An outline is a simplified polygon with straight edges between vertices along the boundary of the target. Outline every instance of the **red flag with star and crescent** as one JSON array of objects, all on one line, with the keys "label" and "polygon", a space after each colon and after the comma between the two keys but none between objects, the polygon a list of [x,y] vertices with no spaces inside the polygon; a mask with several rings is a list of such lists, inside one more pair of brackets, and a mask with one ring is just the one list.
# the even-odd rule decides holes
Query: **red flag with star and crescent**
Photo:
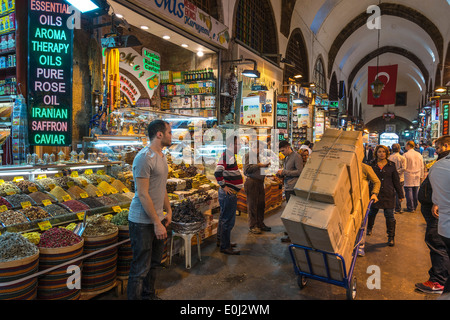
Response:
[{"label": "red flag with star and crescent", "polygon": [[[388,66],[380,66],[376,67],[368,66],[368,96],[367,103],[370,105],[382,105],[395,104],[396,96],[396,87],[397,81],[398,65],[392,65]],[[384,83],[384,87],[382,91],[380,96],[378,98],[374,98],[372,90],[370,86],[375,81],[377,74],[380,81]]]}]

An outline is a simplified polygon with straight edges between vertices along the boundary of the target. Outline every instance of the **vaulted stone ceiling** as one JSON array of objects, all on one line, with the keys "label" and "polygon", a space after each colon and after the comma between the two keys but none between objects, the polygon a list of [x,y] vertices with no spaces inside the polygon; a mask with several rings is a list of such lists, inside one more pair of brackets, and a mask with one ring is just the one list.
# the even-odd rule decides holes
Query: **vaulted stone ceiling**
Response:
[{"label": "vaulted stone ceiling", "polygon": [[[380,65],[399,64],[399,78],[398,83],[404,82],[410,90],[414,90],[418,100],[423,101],[427,93],[431,92],[435,87],[447,83],[450,79],[450,56],[448,52],[450,36],[450,0],[400,0],[396,1],[362,0],[297,0],[296,9],[301,15],[304,21],[309,27],[315,38],[329,53],[325,63],[328,83],[335,71],[341,79],[345,77],[348,82],[346,87],[360,95],[362,104],[367,94],[367,67],[376,65],[376,59],[379,55]],[[380,46],[377,46],[378,31],[367,26],[368,18],[372,15],[366,11],[370,5],[377,5],[381,10]]]}]

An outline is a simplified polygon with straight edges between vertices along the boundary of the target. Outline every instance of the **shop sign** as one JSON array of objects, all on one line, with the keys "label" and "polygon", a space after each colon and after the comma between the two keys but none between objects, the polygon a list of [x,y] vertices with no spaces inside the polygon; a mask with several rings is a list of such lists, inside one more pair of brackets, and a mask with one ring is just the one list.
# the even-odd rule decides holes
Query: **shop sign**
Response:
[{"label": "shop sign", "polygon": [[141,95],[139,91],[134,84],[129,78],[122,74],[120,74],[120,88],[121,92],[125,94],[129,99],[133,105],[138,101]]},{"label": "shop sign", "polygon": [[72,11],[67,3],[57,0],[48,0],[44,1],[28,0],[28,7],[28,114],[28,121],[29,141],[30,145],[47,146],[70,146],[72,133],[72,75],[73,53],[73,30],[67,22],[72,15]]},{"label": "shop sign", "polygon": [[193,34],[225,49],[228,49],[228,45],[230,40],[229,32],[227,27],[196,6],[192,3],[186,0],[136,0],[143,8],[147,8],[151,9],[151,12],[164,18],[172,22],[183,29]]},{"label": "shop sign", "polygon": [[288,121],[289,117],[288,112],[288,102],[287,97],[278,97],[277,99],[276,114],[276,128],[279,129],[279,139],[284,141],[285,137],[285,134],[289,133],[288,132]]},{"label": "shop sign", "polygon": [[254,97],[249,97],[243,98],[243,124],[248,125],[260,125],[261,112],[260,107],[260,97],[258,96],[252,96]]},{"label": "shop sign", "polygon": [[445,103],[444,105],[443,103],[443,135],[448,135],[450,131],[449,130],[449,103]]},{"label": "shop sign", "polygon": [[339,108],[339,102],[337,101],[329,101],[329,108],[337,108],[335,109]]},{"label": "shop sign", "polygon": [[[160,80],[160,54],[144,47],[141,54],[131,48],[119,48],[120,57],[119,60],[119,69],[126,71],[132,75],[131,79],[128,77],[130,83],[135,87],[137,86],[132,81],[139,81],[146,90],[150,98],[153,96],[158,87]],[[105,64],[105,55],[103,55],[103,61]],[[141,92],[139,96],[143,95]]]}]

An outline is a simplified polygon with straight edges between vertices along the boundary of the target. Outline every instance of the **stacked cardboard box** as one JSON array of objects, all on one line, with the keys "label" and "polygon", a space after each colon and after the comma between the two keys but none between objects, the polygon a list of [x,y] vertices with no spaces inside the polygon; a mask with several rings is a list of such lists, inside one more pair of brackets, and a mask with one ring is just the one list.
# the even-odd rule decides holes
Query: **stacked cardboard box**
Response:
[{"label": "stacked cardboard box", "polygon": [[[330,253],[336,253],[343,257],[347,274],[352,260],[355,241],[363,220],[369,201],[369,190],[367,182],[362,180],[362,160],[364,156],[361,132],[349,132],[330,129],[326,131],[321,140],[315,144],[314,150],[304,168],[295,187],[296,196],[292,196],[281,217],[292,242],[296,244]],[[312,270],[310,270],[304,250],[294,250],[298,266],[303,271],[327,277],[325,258],[328,264],[331,278],[335,280],[342,280],[344,274],[343,265],[338,257],[330,254],[324,255],[317,251],[310,251],[309,259]]]}]

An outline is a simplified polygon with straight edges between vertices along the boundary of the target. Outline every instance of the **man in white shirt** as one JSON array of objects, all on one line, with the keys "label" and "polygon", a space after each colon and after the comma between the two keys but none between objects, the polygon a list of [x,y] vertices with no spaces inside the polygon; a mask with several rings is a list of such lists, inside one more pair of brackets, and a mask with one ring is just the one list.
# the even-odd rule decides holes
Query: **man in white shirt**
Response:
[{"label": "man in white shirt", "polygon": [[[432,196],[433,206],[432,212],[435,217],[438,218],[438,232],[447,246],[447,251],[450,256],[450,179],[450,154],[444,158],[438,161],[430,168],[429,177],[433,192]],[[438,154],[439,153],[438,149],[439,145],[443,145],[443,142],[450,146],[450,136],[443,136],[436,141],[435,143]],[[450,277],[449,277],[444,287],[443,293],[450,293]]]},{"label": "man in white shirt", "polygon": [[[406,158],[399,153],[401,148],[399,144],[397,143],[392,145],[392,148],[393,154],[389,156],[389,160],[394,162],[396,166],[397,171],[399,175],[400,181],[401,186],[403,187],[405,178],[404,177],[404,173],[406,169]],[[402,213],[402,209],[401,204],[397,195],[396,193],[396,202],[395,213]]]},{"label": "man in white shirt", "polygon": [[404,155],[403,155],[406,159],[406,169],[404,175],[404,187],[407,207],[406,212],[412,212],[416,210],[418,203],[418,192],[421,182],[424,177],[424,164],[422,155],[419,152],[415,151],[415,145],[414,141],[408,141],[405,147],[406,151]]}]

